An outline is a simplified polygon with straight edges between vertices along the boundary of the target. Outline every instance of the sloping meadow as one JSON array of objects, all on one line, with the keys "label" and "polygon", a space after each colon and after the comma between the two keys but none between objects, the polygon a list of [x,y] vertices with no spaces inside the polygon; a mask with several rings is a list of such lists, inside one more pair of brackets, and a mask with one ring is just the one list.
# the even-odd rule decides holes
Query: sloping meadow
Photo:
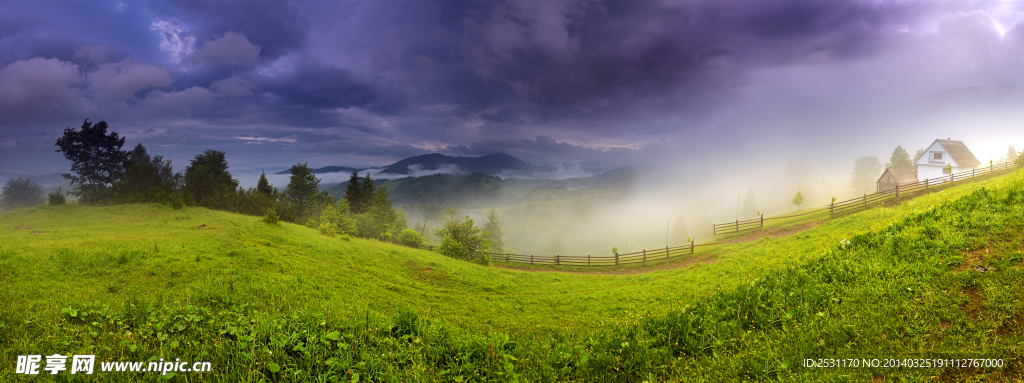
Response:
[{"label": "sloping meadow", "polygon": [[[1024,275],[1023,271],[1024,183],[1020,173],[968,195],[874,224],[869,232],[836,241],[809,255],[805,263],[750,277],[742,285],[710,293],[665,314],[634,318],[587,329],[571,328],[542,335],[471,331],[408,310],[384,317],[369,309],[343,318],[289,303],[251,303],[244,295],[210,294],[185,303],[141,296],[121,304],[66,306],[50,320],[30,321],[20,312],[0,310],[0,355],[5,360],[0,379],[13,381],[16,355],[36,353],[94,354],[101,360],[156,361],[161,358],[211,362],[212,372],[98,372],[92,378],[101,381],[148,381],[172,378],[179,381],[629,381],[693,380],[722,381],[863,381],[879,378],[889,381],[921,381],[936,376],[942,381],[1021,379],[1024,336]],[[965,358],[998,359],[1004,367],[915,367],[900,365],[899,360],[946,360]],[[808,367],[807,360],[896,360],[898,366]],[[13,308],[13,299],[24,299],[5,284],[0,301]],[[130,262],[132,254],[113,255],[106,262]],[[0,267],[0,280],[8,280],[18,271]],[[2,250],[0,264],[14,253]],[[81,256],[71,251],[63,256],[75,260]]]}]

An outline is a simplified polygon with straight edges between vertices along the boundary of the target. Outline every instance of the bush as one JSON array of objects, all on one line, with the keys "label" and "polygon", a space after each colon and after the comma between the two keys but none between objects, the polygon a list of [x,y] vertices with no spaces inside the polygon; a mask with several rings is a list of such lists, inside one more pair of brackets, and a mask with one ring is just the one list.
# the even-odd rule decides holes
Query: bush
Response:
[{"label": "bush", "polygon": [[262,220],[264,222],[268,224],[272,224],[276,225],[279,221],[278,216],[276,212],[273,208],[268,208]]},{"label": "bush", "polygon": [[41,204],[45,201],[42,188],[39,184],[31,181],[31,178],[25,178],[19,177],[16,179],[11,179],[6,182],[2,189],[2,193],[0,193],[0,210],[4,211]]},{"label": "bush", "polygon": [[488,250],[492,242],[486,238],[489,233],[481,228],[476,227],[474,222],[468,215],[464,217],[457,217],[454,209],[450,209],[448,214],[442,217],[442,226],[435,230],[435,235],[443,237],[441,247],[445,244],[444,240],[446,239],[459,245],[457,248],[453,247],[450,250],[452,254],[460,254],[465,253],[465,255],[457,257],[453,255],[449,255],[442,251],[442,254],[458,258],[467,259],[475,258]]},{"label": "bush", "polygon": [[52,192],[48,193],[49,205],[62,205],[66,204],[66,198],[63,194],[60,187],[59,187],[57,191]]},{"label": "bush", "polygon": [[464,246],[449,236],[443,237],[440,245],[436,250],[441,254],[452,258],[463,259],[469,259],[469,253],[465,246]]},{"label": "bush", "polygon": [[414,247],[419,247],[423,245],[424,239],[420,234],[414,230],[410,229],[403,229],[400,233],[398,237],[398,243],[405,246]]}]

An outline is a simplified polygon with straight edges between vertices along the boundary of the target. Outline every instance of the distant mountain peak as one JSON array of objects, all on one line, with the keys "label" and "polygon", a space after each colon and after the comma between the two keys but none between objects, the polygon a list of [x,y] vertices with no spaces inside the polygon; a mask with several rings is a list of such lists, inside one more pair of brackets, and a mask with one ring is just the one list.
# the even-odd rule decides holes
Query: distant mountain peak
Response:
[{"label": "distant mountain peak", "polygon": [[466,173],[482,173],[493,176],[504,174],[529,175],[553,171],[548,167],[533,165],[505,153],[498,152],[478,157],[457,157],[436,153],[425,154],[404,159],[384,168],[380,173],[393,174],[410,174],[414,171],[432,171],[454,167]]}]

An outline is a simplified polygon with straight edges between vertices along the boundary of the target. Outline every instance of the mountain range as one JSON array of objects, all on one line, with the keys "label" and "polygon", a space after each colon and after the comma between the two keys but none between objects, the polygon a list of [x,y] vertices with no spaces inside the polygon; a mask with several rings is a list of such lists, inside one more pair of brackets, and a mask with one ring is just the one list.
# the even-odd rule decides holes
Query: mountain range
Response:
[{"label": "mountain range", "polygon": [[406,158],[382,169],[379,173],[392,174],[410,174],[416,172],[442,170],[446,168],[456,167],[466,173],[482,173],[494,176],[501,174],[531,175],[533,174],[554,171],[548,167],[533,165],[505,153],[496,153],[478,157],[453,157],[435,153]]},{"label": "mountain range", "polygon": [[[411,175],[415,173],[439,173],[460,172],[468,174],[481,173],[492,176],[507,175],[529,176],[554,171],[551,167],[533,165],[505,153],[495,153],[478,157],[457,157],[434,153],[406,158],[388,166],[383,167],[379,173],[401,175]],[[311,170],[313,174],[361,171],[368,168],[355,168],[343,166],[328,166]],[[286,169],[275,174],[290,174],[290,170]]]}]

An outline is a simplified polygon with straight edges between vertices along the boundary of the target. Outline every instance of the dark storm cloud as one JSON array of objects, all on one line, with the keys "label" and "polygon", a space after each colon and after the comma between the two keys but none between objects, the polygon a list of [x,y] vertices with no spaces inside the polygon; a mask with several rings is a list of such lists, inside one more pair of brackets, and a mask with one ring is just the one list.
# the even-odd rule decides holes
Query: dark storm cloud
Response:
[{"label": "dark storm cloud", "polygon": [[262,48],[261,53],[264,57],[273,58],[289,53],[303,50],[307,40],[309,26],[307,21],[292,2],[285,0],[221,1],[188,0],[171,0],[174,11],[180,11],[189,22],[194,24],[193,32],[198,41],[209,41],[231,32],[244,34],[251,43],[258,45]]},{"label": "dark storm cloud", "polygon": [[[163,0],[115,3],[56,0],[44,2],[12,1],[0,12],[0,135],[0,144],[10,147],[56,131],[55,123],[75,125],[87,117],[145,133],[138,136],[161,144],[199,147],[205,142],[237,148],[255,160],[269,146],[298,160],[310,153],[374,158],[382,163],[431,150],[458,155],[481,155],[502,151],[539,164],[623,164],[635,159],[638,148],[658,146],[667,135],[714,134],[724,125],[731,134],[752,133],[765,119],[752,117],[765,110],[783,110],[780,105],[830,116],[833,111],[808,105],[845,105],[874,99],[892,88],[906,95],[993,81],[1023,85],[1024,27],[1012,19],[1021,6],[977,1],[886,1],[744,0],[710,1],[585,0],[377,1],[323,2],[275,0],[238,1]],[[1004,37],[992,17],[998,11],[1006,30]],[[839,94],[843,97],[804,97],[808,94]]]},{"label": "dark storm cloud", "polygon": [[[360,107],[382,115],[391,115],[397,112],[404,106],[404,102],[397,93],[384,87],[356,77],[350,70],[327,65],[310,58],[303,58],[291,69],[282,74],[262,78],[260,88],[277,98],[271,103],[286,110],[309,113],[320,116],[327,112],[340,108]],[[339,121],[336,117],[329,120]]]}]

